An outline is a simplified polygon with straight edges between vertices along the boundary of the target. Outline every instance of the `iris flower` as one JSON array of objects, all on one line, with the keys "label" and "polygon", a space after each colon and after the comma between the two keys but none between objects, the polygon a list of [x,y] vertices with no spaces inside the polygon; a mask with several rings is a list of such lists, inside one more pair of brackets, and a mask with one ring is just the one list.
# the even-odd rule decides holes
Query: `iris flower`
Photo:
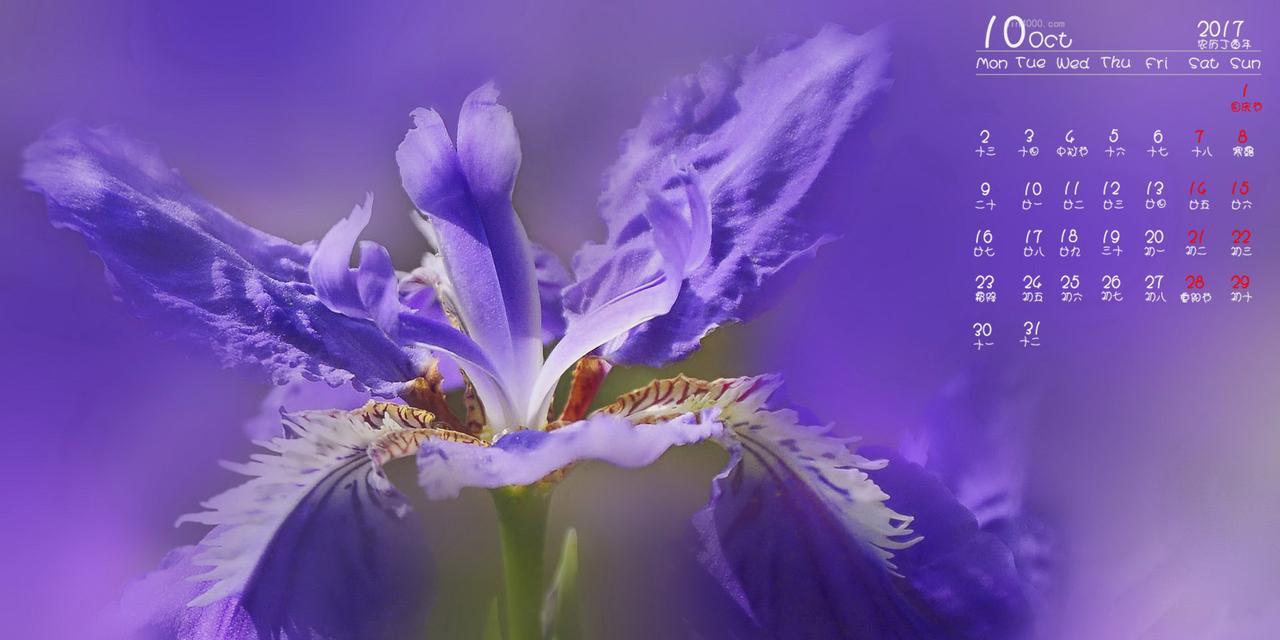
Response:
[{"label": "iris flower", "polygon": [[[172,638],[408,638],[420,633],[433,590],[425,533],[383,468],[391,460],[415,455],[420,487],[430,499],[451,499],[468,486],[491,490],[500,525],[505,575],[501,630],[511,640],[556,636],[560,581],[548,584],[544,551],[547,505],[557,484],[579,461],[596,460],[627,468],[647,466],[672,447],[712,440],[729,454],[692,526],[690,565],[708,588],[704,606],[721,612],[690,637],[829,638],[1014,637],[1027,628],[1026,596],[1008,548],[985,532],[937,479],[909,462],[860,456],[852,439],[833,436],[779,400],[776,376],[657,380],[607,403],[594,396],[613,366],[665,366],[688,356],[716,326],[750,319],[775,298],[779,275],[831,239],[793,214],[843,134],[889,85],[883,34],[856,36],[830,26],[810,38],[775,41],[746,56],[713,61],[672,84],[622,139],[620,158],[607,170],[599,206],[609,236],[574,255],[572,279],[551,255],[530,241],[511,201],[522,155],[513,119],[490,84],[467,96],[452,136],[437,112],[419,108],[395,157],[430,250],[419,268],[397,272],[385,247],[359,238],[371,216],[369,197],[315,243],[297,244],[248,227],[201,198],[152,149],[111,130],[59,125],[27,150],[24,178],[46,198],[53,224],[79,232],[104,263],[113,288],[135,311],[208,343],[227,364],[260,366],[280,385],[320,384],[365,394],[365,405],[282,413],[283,425],[239,471],[250,478],[183,519],[213,527],[198,545],[172,551],[161,568],[130,589],[120,604],[134,636]],[[567,395],[553,397],[567,374]]]}]

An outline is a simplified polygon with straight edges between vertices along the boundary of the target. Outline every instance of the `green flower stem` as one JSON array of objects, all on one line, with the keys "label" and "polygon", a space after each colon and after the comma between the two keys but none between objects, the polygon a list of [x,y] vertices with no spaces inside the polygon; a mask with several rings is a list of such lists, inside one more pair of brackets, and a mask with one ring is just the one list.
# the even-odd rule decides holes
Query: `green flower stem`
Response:
[{"label": "green flower stem", "polygon": [[540,617],[543,598],[544,550],[550,498],[550,488],[534,485],[526,487],[506,487],[490,491],[498,514],[505,581],[505,615],[507,640],[543,640]]}]

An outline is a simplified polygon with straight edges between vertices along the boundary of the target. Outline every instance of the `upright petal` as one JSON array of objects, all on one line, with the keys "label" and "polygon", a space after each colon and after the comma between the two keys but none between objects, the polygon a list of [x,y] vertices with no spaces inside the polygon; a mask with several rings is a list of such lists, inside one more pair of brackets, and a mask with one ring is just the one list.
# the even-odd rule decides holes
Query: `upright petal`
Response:
[{"label": "upright petal", "polygon": [[392,337],[396,336],[399,326],[398,317],[401,311],[401,306],[399,301],[397,276],[388,250],[377,243],[366,241],[360,243],[360,265],[356,275],[356,289],[362,304],[374,322]]},{"label": "upright petal", "polygon": [[223,607],[232,600],[264,638],[408,638],[421,623],[428,596],[425,538],[421,525],[381,469],[389,460],[414,454],[419,443],[434,434],[430,414],[401,405],[374,402],[357,411],[313,411],[285,415],[285,435],[263,444],[270,451],[232,469],[250,476],[251,480],[204,503],[207,510],[179,520],[213,525],[190,562],[207,570],[190,579],[206,583],[189,604],[193,607]]},{"label": "upright petal", "polygon": [[[526,420],[531,423],[546,415],[554,388],[563,373],[582,357],[602,347],[607,354],[637,326],[668,311],[679,295],[685,266],[699,257],[692,253],[698,245],[696,233],[665,233],[654,237],[656,251],[632,248],[607,259],[608,266],[596,271],[590,280],[578,282],[566,291],[565,304],[570,309],[565,336],[551,351],[538,374],[526,410]],[[674,205],[661,195],[652,194],[648,214],[655,219],[670,220],[683,219]],[[691,181],[686,180],[684,196],[688,209],[699,207],[700,195]],[[697,212],[691,214],[692,219],[698,220]]]},{"label": "upright petal", "polygon": [[521,160],[520,144],[511,112],[498,102],[498,90],[490,83],[475,90],[464,101],[459,118],[457,134],[457,154],[476,206],[497,272],[518,370],[527,367],[515,381],[519,389],[527,389],[542,353],[540,322],[540,306],[532,245],[512,205],[512,195]]},{"label": "upright petal", "polygon": [[634,329],[610,357],[616,362],[661,366],[689,355],[707,332],[722,324],[748,320],[776,296],[769,286],[777,281],[775,275],[796,260],[811,254],[826,239],[793,216],[793,212],[848,127],[886,86],[887,51],[882,32],[857,37],[830,26],[808,40],[771,43],[748,56],[706,63],[699,72],[674,82],[663,97],[650,103],[638,126],[623,137],[621,157],[607,173],[600,208],[609,232],[604,251],[588,245],[574,262],[578,281],[591,283],[601,270],[616,272],[612,256],[654,250],[653,222],[642,219],[652,192],[679,189],[678,168],[692,166],[700,176],[710,206],[711,226],[708,258],[686,275],[684,287],[669,312]]},{"label": "upright petal", "polygon": [[53,225],[78,231],[102,260],[118,296],[140,314],[162,321],[178,335],[193,336],[209,344],[227,365],[251,364],[264,367],[278,384],[305,377],[336,385],[349,381],[383,395],[394,395],[402,382],[418,375],[418,363],[372,322],[335,312],[317,298],[306,272],[313,248],[296,245],[245,226],[192,193],[184,181],[151,149],[109,130],[63,125],[53,129],[26,150],[23,175],[29,187],[45,196]]},{"label": "upright petal", "polygon": [[524,414],[526,423],[535,424],[546,415],[553,392],[562,374],[579,359],[618,336],[622,335],[642,322],[668,310],[675,297],[680,284],[660,274],[593,309],[587,314],[573,318],[569,324],[564,337],[551,351],[538,374]]},{"label": "upright petal", "polygon": [[[403,291],[388,251],[376,242],[360,241],[360,266],[354,270],[348,265],[359,235],[370,220],[372,199],[370,194],[362,206],[357,206],[349,217],[336,224],[321,241],[307,268],[319,298],[333,311],[354,318],[371,320],[390,337],[406,345],[426,347],[440,354],[447,354],[474,378],[498,378],[500,370],[476,342],[450,323],[442,313],[433,313],[412,282],[408,283],[408,292]],[[501,415],[501,407],[510,403],[495,401],[495,412]],[[405,307],[401,297],[407,298],[411,304]]]},{"label": "upright petal", "polygon": [[351,254],[361,233],[371,218],[372,194],[368,194],[363,206],[357,206],[348,218],[341,220],[322,238],[308,266],[308,272],[317,296],[333,311],[356,318],[373,320],[385,333],[394,338],[398,333],[398,315],[401,309],[397,276],[388,251],[380,245],[366,241],[360,242],[360,263],[357,269],[349,268]]},{"label": "upright petal", "polygon": [[571,281],[570,275],[556,255],[541,245],[534,243],[532,247],[537,278],[537,287],[540,300],[541,316],[541,337],[544,343],[554,342],[565,334],[566,323],[561,292]]},{"label": "upright petal", "polygon": [[372,194],[368,194],[363,205],[355,206],[350,215],[336,223],[319,242],[308,264],[308,275],[317,295],[332,311],[359,318],[368,318],[369,314],[360,299],[355,282],[354,270],[350,268],[351,255],[361,234],[370,221],[372,213]]},{"label": "upright petal", "polygon": [[[402,302],[422,314],[444,317],[444,298],[450,298],[449,302],[455,310],[457,305],[442,259],[438,253],[440,242],[439,235],[429,221],[414,212],[412,220],[427,241],[430,249],[423,257],[421,266],[402,279],[400,286]],[[572,282],[569,273],[555,254],[545,247],[537,243],[531,243],[541,314],[541,337],[544,344],[553,342],[561,337],[565,330],[564,306],[562,300],[562,290]]]},{"label": "upright petal", "polygon": [[417,208],[430,219],[439,240],[439,248],[464,327],[502,371],[503,383],[517,393],[508,393],[509,398],[526,395],[541,357],[540,313],[531,246],[509,199],[520,162],[519,144],[509,111],[496,103],[497,91],[488,85],[473,92],[465,101],[459,121],[456,150],[438,113],[420,108],[413,113],[414,124],[396,153],[404,187]]}]

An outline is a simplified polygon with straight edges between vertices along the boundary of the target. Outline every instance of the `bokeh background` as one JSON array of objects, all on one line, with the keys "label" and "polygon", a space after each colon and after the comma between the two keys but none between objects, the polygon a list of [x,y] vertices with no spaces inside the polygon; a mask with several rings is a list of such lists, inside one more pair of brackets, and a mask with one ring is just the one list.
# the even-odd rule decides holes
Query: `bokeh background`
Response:
[{"label": "bokeh background", "polygon": [[[375,218],[365,236],[386,244],[401,267],[414,265],[423,248],[410,224],[393,157],[414,106],[433,106],[450,115],[470,89],[494,78],[517,119],[525,153],[516,204],[532,236],[567,259],[582,241],[604,235],[593,209],[600,174],[648,98],[707,58],[744,52],[774,34],[812,32],[828,21],[859,31],[890,22],[894,30],[894,87],[841,145],[803,210],[844,236],[810,264],[772,311],[749,327],[722,330],[684,370],[706,376],[782,371],[794,399],[846,432],[888,446],[941,415],[939,399],[956,379],[1012,371],[1036,399],[1020,406],[1014,437],[1025,446],[1026,504],[1057,530],[1055,605],[1043,631],[1050,638],[1260,638],[1278,622],[1271,600],[1280,589],[1280,556],[1272,543],[1280,523],[1278,312],[1274,118],[1248,121],[1261,153],[1250,164],[1097,170],[1050,161],[1035,170],[1050,185],[1076,174],[1087,185],[1202,172],[1212,179],[1250,178],[1256,189],[1253,304],[1144,308],[1133,285],[1125,305],[1025,310],[1010,300],[988,310],[970,301],[975,266],[966,244],[979,224],[968,205],[980,179],[1008,188],[1030,177],[1008,157],[985,171],[970,157],[978,128],[1011,135],[1029,126],[1057,135],[1068,127],[1093,133],[1235,127],[1224,106],[1240,87],[1232,79],[976,79],[970,65],[989,14],[1064,19],[1082,47],[1173,48],[1190,44],[1200,11],[1192,2],[996,2],[980,11],[951,3],[797,1],[453,3],[51,2],[0,5],[0,301],[4,483],[0,493],[0,624],[5,637],[90,638],[93,617],[170,547],[199,538],[198,529],[173,529],[173,519],[236,481],[215,462],[249,454],[241,424],[256,411],[267,387],[252,374],[223,371],[207,353],[164,339],[112,301],[98,264],[77,236],[50,228],[40,200],[19,184],[20,149],[62,118],[116,125],[159,148],[209,200],[257,227],[297,241],[317,238],[368,191],[376,193]],[[580,522],[597,616],[622,629],[644,619],[612,585],[632,570],[615,553],[639,520],[672,531],[702,500],[719,461],[712,451],[693,450],[640,473],[588,468],[562,495],[556,518]],[[493,582],[491,519],[480,496],[434,507],[448,590],[444,611],[484,595]],[[1214,3],[1214,14],[1243,17],[1265,50],[1276,25],[1275,7],[1260,1]],[[1115,264],[1086,258],[1077,269],[1088,282],[1118,269],[1134,285],[1145,268],[1135,255]],[[1045,345],[1034,352],[1015,347],[1013,330],[1025,319],[1042,320]],[[1000,348],[972,353],[970,323],[995,321]],[[1009,399],[998,393],[968,398],[972,415],[996,414]],[[1205,274],[1222,281],[1235,265],[1220,257],[1204,262]],[[992,268],[1011,283],[1023,267],[1004,260]],[[1187,265],[1172,256],[1159,267],[1177,281]],[[1177,211],[1163,222],[1175,237],[1189,214]],[[1132,209],[1123,225],[1131,240],[1144,225]],[[1269,100],[1265,77],[1250,91]],[[469,637],[465,618],[449,635]],[[1011,217],[997,228],[1021,229]]]}]

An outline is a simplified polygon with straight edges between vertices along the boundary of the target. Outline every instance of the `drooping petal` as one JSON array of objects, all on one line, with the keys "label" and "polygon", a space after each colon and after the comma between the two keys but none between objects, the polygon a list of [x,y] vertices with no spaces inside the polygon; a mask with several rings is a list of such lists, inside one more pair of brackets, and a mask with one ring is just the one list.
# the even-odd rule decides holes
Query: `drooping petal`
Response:
[{"label": "drooping petal", "polygon": [[158,568],[127,588],[118,605],[105,616],[103,637],[112,640],[265,640],[268,636],[260,635],[236,598],[228,598],[206,606],[192,607],[187,604],[206,587],[200,581],[194,579],[202,570],[191,561],[197,550],[194,545],[172,550],[166,555]]},{"label": "drooping petal", "polygon": [[511,432],[500,438],[491,447],[479,442],[432,439],[423,442],[418,454],[419,481],[429,498],[438,499],[455,497],[465,487],[487,488],[531,484],[575,462],[587,460],[597,460],[628,468],[642,467],[652,463],[671,447],[699,442],[717,434],[721,428],[713,409],[704,412],[680,414],[658,424],[636,425],[624,418],[603,414],[550,431],[524,430]]},{"label": "drooping petal", "polygon": [[884,464],[850,452],[847,441],[826,437],[821,430],[799,424],[793,411],[753,410],[735,407],[726,410],[726,431],[721,440],[731,455],[728,465],[714,481],[710,503],[694,517],[694,526],[701,544],[700,560],[766,637],[842,638],[849,637],[884,638],[945,637],[897,586],[890,553],[912,544],[910,520],[884,504],[889,497],[866,474]]},{"label": "drooping petal", "polygon": [[925,423],[908,434],[902,445],[903,457],[922,466],[933,475],[972,513],[979,527],[999,537],[1011,550],[1024,581],[1041,594],[1047,594],[1057,582],[1055,555],[1056,540],[1051,528],[1024,501],[1028,450],[1042,391],[1018,369],[995,359],[971,368],[951,380],[935,400]]},{"label": "drooping petal", "polygon": [[722,324],[747,320],[762,310],[775,295],[769,288],[779,271],[812,252],[826,239],[792,214],[848,127],[886,86],[887,50],[882,33],[854,36],[830,26],[808,40],[774,43],[744,57],[706,63],[698,73],[678,80],[647,108],[638,127],[623,136],[621,157],[608,172],[600,206],[609,234],[603,249],[588,244],[573,262],[578,282],[597,282],[603,273],[627,272],[611,264],[613,257],[654,250],[651,223],[643,219],[652,192],[679,189],[678,168],[694,167],[707,194],[712,227],[707,259],[687,275],[686,284],[669,312],[636,328],[610,356],[614,362],[661,366],[689,355],[707,332]]},{"label": "drooping petal", "polygon": [[[858,456],[850,447],[854,439],[827,436],[827,429],[801,425],[797,414],[790,409],[770,410],[765,404],[782,383],[775,376],[763,376],[703,381],[681,376],[673,379],[656,381],[623,397],[600,410],[597,414],[617,415],[640,423],[664,420],[671,414],[695,410],[718,410],[726,427],[717,440],[730,449],[730,454],[753,457],[762,453],[770,454],[769,466],[787,467],[802,484],[807,485],[834,509],[850,517],[847,526],[874,549],[874,554],[890,566],[891,549],[904,548],[913,543],[901,540],[912,532],[907,528],[910,518],[892,512],[882,504],[887,497],[866,479],[865,470],[881,468],[884,464]],[[737,466],[731,462],[725,473]]]},{"label": "drooping petal", "polygon": [[509,199],[520,161],[519,143],[509,111],[496,103],[497,91],[488,85],[473,92],[464,103],[459,122],[456,150],[438,113],[420,108],[413,113],[414,123],[397,152],[403,185],[416,207],[431,220],[464,327],[502,371],[502,384],[513,391],[507,400],[526,395],[541,357],[540,311],[531,246]]},{"label": "drooping petal", "polygon": [[953,378],[943,389],[931,407],[925,423],[910,433],[903,445],[905,457],[933,472],[983,524],[1021,513],[1026,470],[1026,449],[1039,398],[1039,392],[1015,370],[993,363],[988,363]]},{"label": "drooping petal", "polygon": [[[825,429],[803,425],[796,411],[769,407],[779,382],[770,376],[705,382],[682,377],[650,383],[598,411],[643,424],[691,410],[718,410],[724,429],[716,438],[730,453],[729,463],[713,483],[711,501],[693,519],[699,558],[709,580],[693,580],[683,593],[704,610],[688,617],[708,638],[1016,638],[1027,629],[1027,602],[1009,553],[995,536],[979,531],[970,513],[931,477],[913,465],[861,456],[851,448],[852,439],[830,437]],[[886,492],[878,482],[883,476],[893,489]]]},{"label": "drooping petal", "polygon": [[[352,617],[318,623],[316,618],[299,617],[289,626],[278,628],[256,621],[240,595],[232,595],[206,605],[189,605],[210,583],[199,579],[201,568],[193,560],[200,547],[192,545],[176,549],[167,554],[157,569],[128,587],[117,605],[103,616],[99,637],[108,640],[346,640],[354,638],[389,640],[404,637],[421,637],[425,620],[409,604],[385,597],[401,598],[401,594],[349,591],[341,586],[341,576],[328,576],[329,584],[311,584],[295,590],[303,593],[280,594],[281,600],[332,596],[342,615]],[[330,561],[327,556],[320,559],[320,563]],[[397,561],[405,562],[405,552]]]},{"label": "drooping petal", "polygon": [[933,474],[885,449],[870,449],[869,453],[890,461],[884,468],[870,471],[870,477],[888,493],[891,508],[914,514],[913,531],[921,537],[920,543],[898,553],[893,561],[910,586],[911,593],[925,603],[925,607],[949,634],[945,637],[999,640],[1028,637],[1033,627],[1032,591],[1019,573],[1014,554],[998,535],[981,529],[974,516]]},{"label": "drooping petal", "polygon": [[428,594],[425,539],[422,526],[381,470],[389,460],[413,454],[420,442],[438,431],[429,427],[430,414],[396,404],[372,403],[357,411],[312,411],[286,415],[286,435],[264,444],[270,453],[254,455],[249,463],[231,466],[252,479],[204,503],[207,510],[179,520],[213,525],[190,562],[207,570],[191,579],[206,583],[189,604],[193,607],[220,607],[234,600],[263,638],[401,638],[420,625]]},{"label": "drooping petal", "polygon": [[45,196],[53,225],[78,231],[102,260],[117,295],[140,314],[160,321],[177,335],[196,337],[210,345],[228,366],[250,364],[264,367],[278,384],[306,377],[336,385],[349,381],[383,395],[394,395],[401,382],[417,376],[419,363],[372,322],[333,312],[317,298],[306,274],[313,248],[296,245],[245,226],[197,196],[155,151],[108,129],[89,129],[70,124],[56,127],[26,150],[23,176],[29,187]]}]

